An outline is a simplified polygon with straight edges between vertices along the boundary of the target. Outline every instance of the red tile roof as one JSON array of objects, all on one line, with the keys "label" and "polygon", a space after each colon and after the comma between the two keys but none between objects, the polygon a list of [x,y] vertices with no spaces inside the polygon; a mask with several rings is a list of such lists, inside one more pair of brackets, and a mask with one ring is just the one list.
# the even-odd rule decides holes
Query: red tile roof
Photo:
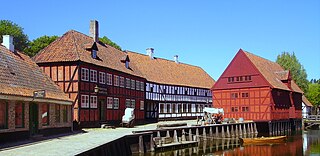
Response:
[{"label": "red tile roof", "polygon": [[273,88],[276,88],[290,91],[292,89],[292,91],[300,93],[304,93],[303,92],[297,85],[292,79],[291,81],[291,89],[284,83],[283,84],[282,80],[287,80],[289,77],[290,76],[288,71],[284,70],[278,63],[265,59],[261,57],[248,52],[244,51],[241,49],[240,48],[239,52],[244,52],[246,55],[259,71],[270,84]]},{"label": "red tile roof", "polygon": [[211,88],[215,82],[202,68],[195,66],[182,63],[177,63],[173,61],[159,58],[152,59],[147,55],[140,54],[135,52],[131,52],[127,52],[132,63],[134,63],[142,73],[148,81],[164,84],[177,85],[194,87],[205,88]]},{"label": "red tile roof", "polygon": [[48,46],[42,50],[35,56],[32,58],[38,63],[63,62],[78,61],[82,61],[88,63],[94,64],[98,66],[106,67],[126,73],[137,76],[142,77],[142,74],[138,71],[133,63],[130,63],[130,68],[126,68],[124,63],[120,61],[126,57],[126,53],[110,46],[102,43],[96,44],[98,49],[97,54],[97,59],[92,58],[90,50],[88,50],[94,43],[92,38],[86,35],[76,31],[70,30],[61,37],[56,40]]},{"label": "red tile roof", "polygon": [[66,96],[64,92],[59,89],[57,85],[55,85],[53,81],[38,67],[36,63],[31,60],[28,56],[20,52],[14,53],[10,51],[4,46],[0,45],[0,94],[22,96],[33,97],[33,92],[39,90],[46,90],[46,96],[45,98],[49,99],[66,101],[71,103],[71,100]]}]

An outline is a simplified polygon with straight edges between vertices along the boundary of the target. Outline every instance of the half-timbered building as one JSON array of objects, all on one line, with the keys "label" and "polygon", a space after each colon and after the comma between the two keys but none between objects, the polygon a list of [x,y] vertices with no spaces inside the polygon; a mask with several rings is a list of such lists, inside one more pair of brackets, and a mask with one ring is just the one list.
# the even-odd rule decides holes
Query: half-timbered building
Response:
[{"label": "half-timbered building", "polygon": [[72,102],[46,74],[25,54],[14,49],[13,41],[13,37],[8,35],[4,35],[2,45],[0,45],[0,139],[0,143],[5,142],[28,138],[31,136],[42,136],[60,133],[63,132],[70,132],[72,129],[71,110]]},{"label": "half-timbered building", "polygon": [[135,108],[135,121],[144,120],[144,100],[145,80],[136,68],[129,57],[126,53],[103,43],[99,42],[98,21],[91,21],[90,26],[90,36],[81,33],[73,30],[69,31],[38,53],[34,59],[46,74],[50,76],[53,80],[73,101],[73,107],[74,121],[78,122],[82,126],[97,126],[102,123],[120,123],[126,107],[131,107]]},{"label": "half-timbered building", "polygon": [[203,115],[203,107],[210,107],[212,102],[212,95],[210,89],[215,82],[202,68],[195,66],[179,62],[178,60],[178,56],[174,56],[174,60],[168,60],[156,57],[154,57],[154,49],[148,47],[146,55],[134,52],[127,52],[131,59],[145,77],[147,81],[146,83],[145,102],[145,113],[147,120],[164,120],[197,118],[195,117]]},{"label": "half-timbered building", "polygon": [[277,131],[281,128],[285,127],[289,128],[301,122],[301,105],[303,92],[291,78],[290,72],[284,69],[278,64],[240,49],[223,73],[212,88],[213,94],[213,106],[224,108],[225,116],[227,118],[243,118],[246,120],[253,120],[264,126],[258,126],[261,127],[268,127],[264,129],[259,130],[263,132],[265,129],[266,132]]}]

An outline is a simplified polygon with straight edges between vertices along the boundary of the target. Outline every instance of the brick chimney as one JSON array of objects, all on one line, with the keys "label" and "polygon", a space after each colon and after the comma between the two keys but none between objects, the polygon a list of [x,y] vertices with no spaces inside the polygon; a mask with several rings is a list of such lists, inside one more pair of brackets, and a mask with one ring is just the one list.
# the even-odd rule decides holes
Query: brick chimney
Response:
[{"label": "brick chimney", "polygon": [[179,64],[178,55],[174,55],[174,59],[175,63]]},{"label": "brick chimney", "polygon": [[147,48],[146,51],[147,55],[151,58],[149,59],[154,59],[154,49],[152,48]]},{"label": "brick chimney", "polygon": [[3,35],[3,41],[2,45],[4,46],[9,50],[13,52],[14,52],[13,37],[14,36],[7,35]]},{"label": "brick chimney", "polygon": [[92,20],[91,19],[90,24],[89,36],[93,38],[94,42],[98,42],[99,40],[99,26],[98,21],[94,20]]}]

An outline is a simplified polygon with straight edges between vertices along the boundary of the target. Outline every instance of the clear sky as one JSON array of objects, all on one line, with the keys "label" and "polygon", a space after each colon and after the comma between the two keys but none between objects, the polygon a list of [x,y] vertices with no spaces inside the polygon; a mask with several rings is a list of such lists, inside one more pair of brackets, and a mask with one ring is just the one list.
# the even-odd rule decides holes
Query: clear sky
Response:
[{"label": "clear sky", "polygon": [[157,0],[117,0],[85,1],[63,0],[45,1],[41,0],[25,1],[20,0],[12,1],[7,0],[1,3],[0,18],[13,21],[22,27],[31,40],[44,35],[62,35],[69,30],[73,29],[86,34],[89,32],[89,20],[94,19],[99,20],[100,36],[107,36],[125,50],[129,50],[144,53],[146,48],[151,47],[155,48],[155,56],[170,59],[175,55],[179,55],[179,61],[201,67],[216,80],[217,80],[240,48],[270,60],[275,61],[278,54],[285,51],[294,52],[307,72],[309,80],[313,78],[320,78],[320,0],[297,1],[293,0],[266,0],[262,1],[252,0],[243,0],[239,1],[233,0],[203,0],[199,1],[189,0]]}]

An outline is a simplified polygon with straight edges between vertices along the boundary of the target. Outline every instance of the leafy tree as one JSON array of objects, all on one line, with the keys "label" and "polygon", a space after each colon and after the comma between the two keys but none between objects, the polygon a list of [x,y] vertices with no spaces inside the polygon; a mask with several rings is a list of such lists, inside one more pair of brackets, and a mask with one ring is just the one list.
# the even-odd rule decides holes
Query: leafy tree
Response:
[{"label": "leafy tree", "polygon": [[277,58],[276,62],[281,65],[284,69],[289,70],[293,79],[302,90],[306,93],[307,93],[308,89],[308,85],[309,81],[307,79],[307,75],[306,71],[297,58],[294,53],[292,54],[291,54],[287,52],[283,52],[282,54],[277,56]]},{"label": "leafy tree", "polygon": [[306,96],[311,103],[315,106],[320,106],[320,84],[316,83],[309,83],[309,89],[307,94],[306,95]]},{"label": "leafy tree", "polygon": [[59,37],[57,36],[48,36],[44,35],[46,36],[42,36],[36,39],[29,43],[29,46],[26,48],[25,48],[24,52],[30,56],[31,57],[38,53],[41,50],[47,46],[52,42],[56,40]]},{"label": "leafy tree", "polygon": [[23,32],[23,28],[18,25],[17,24],[12,22],[8,20],[0,20],[0,41],[2,44],[2,36],[5,35],[12,35],[14,38],[14,43],[15,49],[20,50],[18,51],[23,51],[28,45],[29,39],[28,41],[28,36]]},{"label": "leafy tree", "polygon": [[121,47],[109,39],[108,37],[104,36],[101,38],[99,38],[99,41],[105,44],[107,44],[119,50],[121,50]]}]

